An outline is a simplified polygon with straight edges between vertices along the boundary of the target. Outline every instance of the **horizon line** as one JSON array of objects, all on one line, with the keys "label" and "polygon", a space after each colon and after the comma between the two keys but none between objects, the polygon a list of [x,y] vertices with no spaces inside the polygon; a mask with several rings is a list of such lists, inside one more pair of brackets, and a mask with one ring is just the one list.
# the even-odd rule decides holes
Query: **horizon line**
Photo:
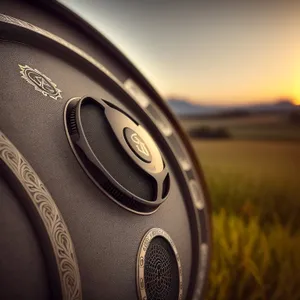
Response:
[{"label": "horizon line", "polygon": [[232,106],[246,105],[265,104],[269,104],[273,103],[273,104],[281,102],[288,102],[294,105],[299,105],[294,97],[279,97],[260,99],[240,101],[233,101],[217,99],[206,100],[202,99],[193,99],[188,97],[184,97],[171,95],[163,97],[167,100],[175,100],[183,101],[194,104],[205,105],[211,105]]}]

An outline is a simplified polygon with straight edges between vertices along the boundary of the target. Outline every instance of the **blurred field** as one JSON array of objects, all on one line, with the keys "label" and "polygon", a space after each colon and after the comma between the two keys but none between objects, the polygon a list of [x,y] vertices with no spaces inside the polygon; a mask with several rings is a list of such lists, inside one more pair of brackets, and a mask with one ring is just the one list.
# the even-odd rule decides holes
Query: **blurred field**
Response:
[{"label": "blurred field", "polygon": [[300,299],[300,169],[300,142],[284,141],[249,141],[235,140],[213,141],[195,140],[193,144],[203,168],[210,192],[213,204],[214,246],[214,256],[212,264],[208,299],[228,300],[233,299],[293,300]]},{"label": "blurred field", "polygon": [[196,118],[188,118],[182,120],[182,124],[187,131],[200,126],[205,126],[213,129],[218,128],[225,128],[233,139],[244,139],[273,140],[300,140],[300,128],[299,123],[295,124],[291,123],[288,114],[272,113],[270,114],[256,114],[240,117],[232,117],[228,118],[222,117],[211,117],[198,119]]}]

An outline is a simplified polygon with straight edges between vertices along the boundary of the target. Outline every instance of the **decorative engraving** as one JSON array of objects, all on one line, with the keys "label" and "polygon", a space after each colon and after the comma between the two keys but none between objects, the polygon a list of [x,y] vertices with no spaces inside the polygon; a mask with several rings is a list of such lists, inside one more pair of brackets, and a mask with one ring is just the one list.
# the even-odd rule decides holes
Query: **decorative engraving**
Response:
[{"label": "decorative engraving", "polygon": [[31,68],[27,65],[23,66],[19,64],[20,69],[21,69],[20,73],[21,73],[23,79],[24,79],[30,84],[34,86],[35,90],[41,92],[44,96],[48,96],[56,100],[59,98],[62,98],[61,94],[61,90],[57,88],[57,85],[51,81],[51,79],[46,76],[36,69]]},{"label": "decorative engraving", "polygon": [[0,158],[7,166],[19,181],[30,198],[44,225],[47,231],[49,239],[50,239],[55,257],[60,278],[63,300],[81,300],[82,296],[80,276],[74,247],[66,225],[53,199],[35,172],[26,160],[4,134],[0,130]]}]

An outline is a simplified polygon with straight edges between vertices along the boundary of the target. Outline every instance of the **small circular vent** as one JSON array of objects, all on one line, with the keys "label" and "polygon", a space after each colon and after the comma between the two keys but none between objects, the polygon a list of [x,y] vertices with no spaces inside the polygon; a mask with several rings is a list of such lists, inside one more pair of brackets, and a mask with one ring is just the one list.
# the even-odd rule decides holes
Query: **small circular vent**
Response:
[{"label": "small circular vent", "polygon": [[172,250],[170,246],[162,237],[157,237],[152,240],[150,245],[147,251],[145,259],[145,270],[144,274],[145,278],[145,283],[147,298],[150,300],[159,300],[176,299],[176,296],[178,296],[178,268],[176,263],[176,259]]},{"label": "small circular vent", "polygon": [[177,300],[182,298],[182,278],[181,267],[178,253],[173,242],[168,234],[160,228],[154,228],[147,232],[141,243],[138,255],[137,277],[138,293],[141,300]]}]

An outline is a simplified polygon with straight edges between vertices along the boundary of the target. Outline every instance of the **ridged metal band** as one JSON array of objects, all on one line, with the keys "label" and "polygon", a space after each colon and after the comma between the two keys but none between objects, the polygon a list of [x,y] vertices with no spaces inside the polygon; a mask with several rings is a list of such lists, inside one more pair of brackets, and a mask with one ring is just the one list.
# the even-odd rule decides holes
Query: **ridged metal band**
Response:
[{"label": "ridged metal band", "polygon": [[78,55],[85,59],[90,63],[96,67],[108,76],[117,84],[122,88],[123,88],[123,84],[106,68],[96,60],[85,52],[79,48],[75,46],[61,38],[55,35],[32,24],[22,20],[3,14],[0,13],[0,22],[2,22],[10,24],[27,29],[28,30],[38,33],[43,36],[56,42],[74,52]]},{"label": "ridged metal band", "polygon": [[55,258],[59,275],[63,300],[81,300],[82,296],[81,283],[79,269],[72,240],[66,225],[54,201],[44,185],[41,181],[38,176],[30,165],[17,149],[0,130],[0,159],[9,169],[19,182],[31,201],[31,207],[34,207],[42,222],[47,232]]}]

